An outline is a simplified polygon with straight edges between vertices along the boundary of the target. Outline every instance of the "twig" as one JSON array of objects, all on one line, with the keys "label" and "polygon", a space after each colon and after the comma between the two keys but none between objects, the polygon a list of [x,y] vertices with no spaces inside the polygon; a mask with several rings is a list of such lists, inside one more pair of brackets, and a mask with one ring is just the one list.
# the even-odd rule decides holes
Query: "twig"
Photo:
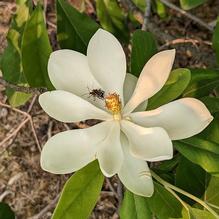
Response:
[{"label": "twig", "polygon": [[109,179],[106,177],[105,180],[106,178],[106,182],[110,189],[118,200],[119,200],[118,194],[117,193],[111,183]]},{"label": "twig", "polygon": [[20,130],[28,121],[30,122],[32,131],[37,145],[39,151],[41,152],[41,146],[38,139],[34,126],[32,118],[30,114],[29,113],[31,110],[36,99],[36,97],[35,95],[29,107],[27,112],[22,111],[16,108],[12,108],[11,106],[0,102],[0,106],[2,106],[8,108],[25,116],[26,117],[16,129],[7,137],[1,142],[0,141],[0,146],[1,146],[9,140],[10,138],[15,137]]},{"label": "twig", "polygon": [[[125,8],[132,13],[136,20],[141,24],[143,24],[144,19],[144,15],[142,11],[137,8],[134,3],[130,0],[120,0],[120,1],[124,8]],[[159,40],[163,42],[172,41],[174,38],[170,35],[162,31],[153,24],[151,23],[153,22],[148,22],[147,25],[147,29],[155,35]]]},{"label": "twig", "polygon": [[179,39],[175,39],[166,43],[159,48],[161,50],[172,45],[181,44],[190,43],[197,47],[197,44],[204,44],[210,46],[212,46],[212,43],[210,41],[206,41],[194,39],[190,39],[178,38]]},{"label": "twig", "polygon": [[54,200],[53,200],[44,208],[37,214],[27,219],[41,219],[44,214],[48,212],[47,211],[51,209],[53,206],[54,208],[54,206],[57,202],[59,198],[60,194],[58,194],[55,198]]},{"label": "twig", "polygon": [[192,20],[196,23],[212,32],[213,32],[213,30],[212,26],[211,26],[207,23],[203,21],[199,18],[193,15],[188,12],[185,11],[173,4],[167,0],[159,0],[168,7],[178,12],[183,15]]},{"label": "twig", "polygon": [[146,0],[146,5],[144,17],[142,28],[142,30],[146,31],[147,29],[147,27],[151,11],[151,0]]},{"label": "twig", "polygon": [[39,94],[44,92],[48,90],[45,88],[32,88],[24,86],[17,85],[10,83],[6,81],[2,78],[0,78],[0,84],[1,84],[6,87],[13,89],[16,91],[20,92],[29,93]]},{"label": "twig", "polygon": [[118,184],[117,189],[118,199],[119,205],[118,203],[118,208],[119,210],[123,199],[123,193],[122,184],[119,178],[120,177],[116,177],[118,178],[117,183]]}]

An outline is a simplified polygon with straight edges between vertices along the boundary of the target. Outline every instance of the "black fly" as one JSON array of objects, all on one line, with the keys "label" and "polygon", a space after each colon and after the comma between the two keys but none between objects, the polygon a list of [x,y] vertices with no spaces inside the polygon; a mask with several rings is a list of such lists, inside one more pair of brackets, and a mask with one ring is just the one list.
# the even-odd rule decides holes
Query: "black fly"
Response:
[{"label": "black fly", "polygon": [[95,100],[97,98],[103,100],[104,100],[105,96],[105,91],[103,91],[103,90],[99,88],[100,89],[94,89],[90,90],[88,87],[89,93],[89,97],[91,97],[91,95],[94,99]]}]

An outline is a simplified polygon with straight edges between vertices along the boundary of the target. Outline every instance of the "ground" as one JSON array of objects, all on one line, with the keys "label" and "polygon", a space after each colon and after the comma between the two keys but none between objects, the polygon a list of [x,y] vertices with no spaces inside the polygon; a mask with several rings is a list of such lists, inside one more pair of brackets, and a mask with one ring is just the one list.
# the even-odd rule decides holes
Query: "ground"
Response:
[{"label": "ground", "polygon": [[[54,175],[46,172],[41,169],[39,164],[40,152],[34,133],[36,133],[39,140],[39,144],[43,145],[49,137],[61,131],[71,128],[77,128],[86,125],[82,123],[69,126],[65,124],[58,122],[48,117],[39,106],[37,96],[34,96],[26,105],[21,107],[17,111],[9,108],[5,94],[5,87],[0,84],[0,200],[9,204],[16,213],[18,219],[25,219],[29,218],[36,219],[46,219],[50,218],[60,192],[69,175]],[[159,42],[161,49],[172,48],[177,48],[177,55],[175,67],[188,67],[192,68],[197,67],[211,67],[215,66],[215,56],[211,46],[212,32],[187,18],[182,14],[172,9],[167,9],[169,17],[161,20],[156,14],[152,13],[149,22],[153,23],[159,30],[173,36],[176,41],[170,42]],[[96,219],[119,218],[117,213],[119,204],[121,187],[116,177],[114,177],[105,181],[99,200],[92,214],[91,218]],[[6,36],[12,14],[16,11],[16,6],[13,0],[0,0],[0,54],[2,54],[6,45]],[[209,24],[216,20],[219,9],[219,4],[218,0],[210,0],[205,4],[189,12]],[[55,37],[55,25],[54,2],[51,0],[47,0],[47,13],[48,25],[51,42],[54,48],[57,48]],[[94,10],[95,6],[94,2],[86,1],[86,9],[89,14],[95,14]],[[76,4],[79,1],[73,0],[72,3]],[[171,1],[175,4],[178,5],[178,1]],[[181,42],[186,38],[188,42]],[[31,120],[33,120],[33,126],[31,126]],[[31,117],[26,116],[31,115]]]}]

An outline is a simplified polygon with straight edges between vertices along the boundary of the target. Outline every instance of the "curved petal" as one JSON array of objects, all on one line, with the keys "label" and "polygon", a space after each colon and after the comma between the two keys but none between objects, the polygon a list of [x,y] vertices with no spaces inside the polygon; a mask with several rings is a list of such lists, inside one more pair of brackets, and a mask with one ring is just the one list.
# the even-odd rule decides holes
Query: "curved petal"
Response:
[{"label": "curved petal", "polygon": [[45,170],[52,173],[59,174],[65,174],[73,172],[78,170],[89,163],[95,159],[95,155],[101,143],[107,135],[111,127],[111,122],[104,122],[86,129],[69,130],[69,131],[62,132],[50,138],[47,142],[43,148],[41,155],[41,167]]},{"label": "curved petal", "polygon": [[57,90],[63,90],[68,91],[83,98],[89,96],[89,89],[97,89],[101,88],[99,84],[94,77],[90,71],[87,58],[86,56],[78,52],[66,49],[58,50],[53,52],[50,56],[48,63],[48,71],[49,77],[52,83]]},{"label": "curved petal", "polygon": [[[127,73],[126,76],[123,89],[124,97],[124,104],[126,104],[128,102],[132,95],[134,91],[138,78],[135,76],[129,73]],[[133,111],[137,112],[140,111],[144,111],[147,107],[148,100],[147,102],[147,100],[143,102]]]},{"label": "curved petal", "polygon": [[164,129],[159,127],[149,128],[145,128],[137,125],[131,122],[123,120],[121,123],[121,126],[122,130],[126,135],[129,141],[130,148],[130,152],[137,158],[152,162],[164,160],[171,159],[173,155],[173,150],[172,143],[168,135]]},{"label": "curved petal", "polygon": [[64,122],[75,122],[90,119],[97,119],[104,120],[112,118],[112,116],[106,112],[96,107],[90,103],[83,99],[73,94],[66,91],[58,90],[54,90],[56,91],[46,92],[40,95],[39,100],[39,102],[44,111],[50,116],[56,119],[57,120]]},{"label": "curved petal", "polygon": [[88,44],[88,48],[87,52],[88,62],[93,75],[107,93],[113,93],[115,92],[120,95],[121,99],[123,99],[123,85],[125,77],[126,71],[126,59],[125,54],[118,40],[110,33],[100,28],[93,36]]},{"label": "curved petal", "polygon": [[168,78],[174,61],[175,55],[175,50],[168,50],[157,53],[153,56],[146,64],[143,69],[138,80],[136,87],[131,98],[124,108],[123,113],[127,114],[131,112],[141,103],[145,100],[148,99],[160,90],[163,86]]},{"label": "curved petal", "polygon": [[125,136],[121,136],[121,141],[124,152],[124,160],[121,168],[118,174],[118,175],[120,179],[127,189],[134,193],[135,194],[142,196],[149,197],[153,195],[154,189],[153,182],[151,176],[150,171],[146,162],[135,158],[131,156],[128,150],[128,142]]},{"label": "curved petal", "polygon": [[190,137],[199,133],[206,128],[213,118],[208,110],[204,104],[200,101],[194,98],[183,98],[178,100],[171,102],[158,108],[154,110],[143,112],[134,113],[130,114],[130,118],[136,123],[142,126],[147,127],[154,127],[158,126],[165,129],[172,140],[177,140],[186,138]]},{"label": "curved petal", "polygon": [[118,122],[114,122],[113,126],[105,140],[101,143],[101,147],[98,151],[97,154],[97,158],[99,162],[101,170],[106,177],[110,177],[117,173],[120,169],[123,161],[123,153],[120,142],[120,126]]}]

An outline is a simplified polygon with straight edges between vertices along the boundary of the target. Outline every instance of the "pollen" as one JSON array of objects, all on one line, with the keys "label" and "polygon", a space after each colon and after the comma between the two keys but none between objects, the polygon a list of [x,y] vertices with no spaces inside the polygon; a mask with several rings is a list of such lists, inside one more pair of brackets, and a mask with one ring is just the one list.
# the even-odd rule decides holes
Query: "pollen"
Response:
[{"label": "pollen", "polygon": [[112,93],[108,94],[105,98],[105,105],[108,110],[112,112],[112,114],[119,114],[121,111],[121,101],[118,94],[114,93]]}]

